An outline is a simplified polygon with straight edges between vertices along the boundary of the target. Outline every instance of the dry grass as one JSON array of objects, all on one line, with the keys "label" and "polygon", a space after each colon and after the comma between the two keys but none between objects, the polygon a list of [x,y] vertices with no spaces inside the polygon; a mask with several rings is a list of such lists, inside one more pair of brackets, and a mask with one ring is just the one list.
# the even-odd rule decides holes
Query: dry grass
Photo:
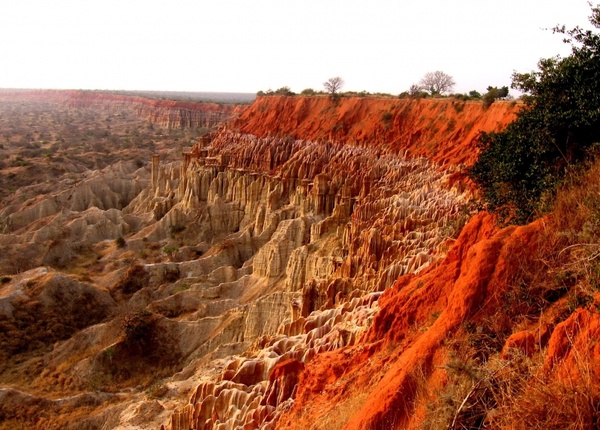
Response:
[{"label": "dry grass", "polygon": [[343,403],[338,404],[336,408],[328,412],[320,421],[318,425],[315,424],[315,429],[339,430],[346,424],[350,417],[352,417],[357,411],[361,409],[368,396],[368,393],[363,393],[359,395],[348,397]]},{"label": "dry grass", "polygon": [[507,288],[498,307],[480,315],[464,324],[460,333],[456,333],[447,343],[449,359],[445,367],[447,378],[445,385],[435,390],[427,388],[427,377],[421,382],[420,401],[428,405],[421,427],[428,430],[439,429],[509,428],[514,429],[585,429],[600,428],[600,378],[594,370],[598,368],[597,358],[590,351],[576,351],[574,343],[569,339],[576,365],[571,376],[560,375],[544,367],[548,336],[544,339],[538,337],[538,350],[531,358],[517,353],[507,358],[500,354],[508,335],[525,329],[535,333],[542,318],[549,330],[569,317],[577,308],[585,307],[592,313],[598,312],[597,294],[600,290],[600,160],[570,176],[569,183],[559,190],[553,202],[553,212],[543,220],[543,228],[534,249],[513,249],[507,265],[511,270],[506,279]]},{"label": "dry grass", "polygon": [[501,360],[496,356],[482,364],[474,360],[462,361],[458,359],[449,362],[446,367],[448,378],[445,387],[427,394],[430,401],[421,428],[429,430],[446,429],[545,429],[586,429],[599,428],[600,422],[600,381],[589,369],[596,365],[592,357],[583,357],[578,364],[582,370],[577,380],[569,379],[565,380],[542,372],[543,352],[531,358],[516,354],[509,360]]}]

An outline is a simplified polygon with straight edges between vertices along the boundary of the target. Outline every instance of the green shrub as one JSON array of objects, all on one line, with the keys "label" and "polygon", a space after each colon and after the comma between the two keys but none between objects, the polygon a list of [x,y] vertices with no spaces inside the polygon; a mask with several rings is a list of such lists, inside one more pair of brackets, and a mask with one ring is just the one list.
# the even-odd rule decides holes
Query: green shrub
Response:
[{"label": "green shrub", "polygon": [[[480,157],[470,170],[470,176],[482,189],[488,208],[499,211],[505,216],[513,216],[515,221],[524,222],[539,210],[541,203],[553,194],[554,189],[570,168],[584,159],[593,143],[600,140],[600,63],[597,59],[600,54],[600,35],[577,28],[567,31],[562,26],[554,31],[566,35],[566,41],[572,45],[572,52],[568,57],[543,59],[538,64],[539,72],[513,74],[513,87],[527,94],[524,108],[519,111],[517,119],[501,132],[482,133],[479,139]],[[600,24],[600,9],[595,7],[590,21],[598,28]]]}]

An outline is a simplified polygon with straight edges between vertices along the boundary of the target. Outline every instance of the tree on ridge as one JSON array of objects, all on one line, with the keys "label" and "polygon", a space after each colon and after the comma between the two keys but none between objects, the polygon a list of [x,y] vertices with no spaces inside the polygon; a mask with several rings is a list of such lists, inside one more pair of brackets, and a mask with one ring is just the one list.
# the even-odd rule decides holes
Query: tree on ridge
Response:
[{"label": "tree on ridge", "polygon": [[323,84],[326,91],[327,92],[334,98],[337,96],[341,88],[343,87],[344,83],[343,79],[340,77],[333,77],[329,79]]},{"label": "tree on ridge", "polygon": [[424,90],[429,92],[433,96],[442,94],[446,92],[451,91],[455,84],[453,78],[449,75],[441,71],[436,71],[434,72],[429,72],[423,77],[419,83],[420,87]]}]

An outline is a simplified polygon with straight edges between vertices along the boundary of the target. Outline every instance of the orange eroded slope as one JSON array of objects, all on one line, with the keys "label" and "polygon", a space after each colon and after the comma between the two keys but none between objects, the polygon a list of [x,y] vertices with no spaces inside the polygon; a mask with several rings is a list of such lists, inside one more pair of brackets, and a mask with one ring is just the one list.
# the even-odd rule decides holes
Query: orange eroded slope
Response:
[{"label": "orange eroded slope", "polygon": [[513,120],[520,105],[510,102],[496,102],[486,109],[480,101],[465,102],[454,99],[423,99],[419,100],[383,98],[342,98],[337,103],[326,97],[296,97],[270,96],[260,97],[235,120],[229,126],[243,132],[263,137],[270,135],[286,135],[305,140],[329,140],[367,146],[375,146],[385,151],[406,151],[413,157],[423,156],[442,164],[472,164],[477,156],[475,141],[480,131],[493,131],[501,129]]},{"label": "orange eroded slope", "polygon": [[[535,248],[541,223],[537,222],[523,227],[510,227],[497,231],[493,217],[481,212],[471,220],[443,262],[420,274],[401,277],[394,286],[386,291],[379,301],[381,309],[368,333],[356,346],[321,355],[308,364],[300,379],[297,397],[293,407],[280,421],[280,428],[299,428],[326,429],[327,416],[343,416],[344,428],[355,430],[361,429],[410,428],[415,426],[417,393],[416,377],[431,381],[444,358],[440,356],[444,342],[463,323],[478,314],[497,307],[502,294],[506,289],[507,274],[511,271],[511,256],[520,250]],[[345,414],[340,414],[340,409],[348,409]]]}]

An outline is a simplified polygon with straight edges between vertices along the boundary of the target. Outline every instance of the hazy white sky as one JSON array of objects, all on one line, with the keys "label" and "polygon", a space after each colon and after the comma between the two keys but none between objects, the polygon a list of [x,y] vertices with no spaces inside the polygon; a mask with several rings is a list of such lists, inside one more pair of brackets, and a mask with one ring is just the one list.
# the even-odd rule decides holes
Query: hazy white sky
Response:
[{"label": "hazy white sky", "polygon": [[406,90],[428,71],[442,70],[455,78],[457,92],[482,91],[489,85],[509,85],[513,71],[526,72],[535,69],[539,59],[569,52],[559,36],[546,29],[558,24],[588,26],[589,7],[586,0],[336,0],[195,0],[2,0],[0,7],[0,88],[54,88],[253,92],[288,86],[297,93],[306,88],[323,89],[322,83],[334,75],[345,79],[345,90],[398,93]]}]

